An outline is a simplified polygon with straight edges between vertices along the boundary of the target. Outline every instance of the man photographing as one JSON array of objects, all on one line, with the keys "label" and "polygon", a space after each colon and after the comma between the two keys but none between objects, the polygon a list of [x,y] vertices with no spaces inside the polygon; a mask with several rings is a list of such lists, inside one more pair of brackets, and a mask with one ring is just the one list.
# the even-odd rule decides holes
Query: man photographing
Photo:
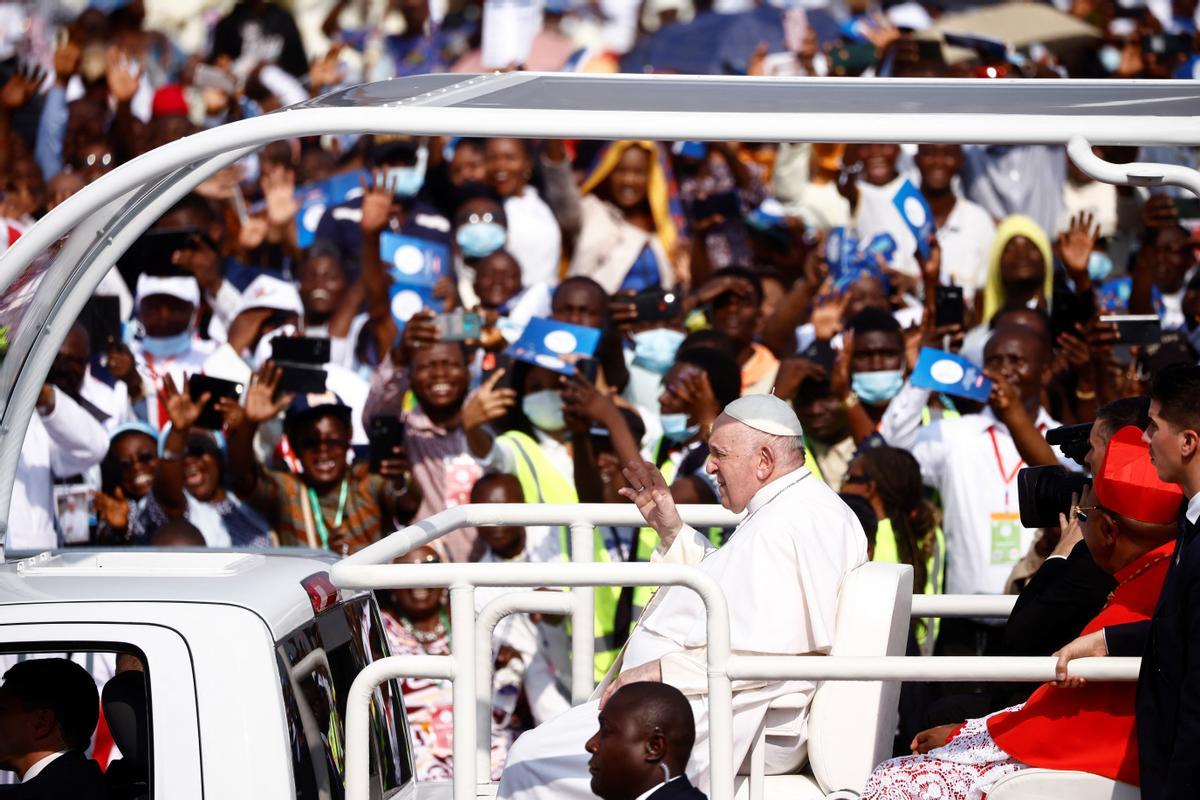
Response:
[{"label": "man photographing", "polygon": [[607,800],[703,800],[704,794],[690,784],[684,772],[696,737],[691,708],[683,694],[675,688],[656,682],[640,682],[625,685],[613,694],[599,715],[599,728],[584,746],[591,757],[587,765],[591,774],[590,788],[596,796]]},{"label": "man photographing", "polygon": [[[845,575],[866,561],[866,540],[859,521],[841,499],[805,467],[803,431],[790,405],[771,395],[747,395],[728,404],[712,426],[707,472],[715,478],[723,507],[747,514],[724,546],[715,549],[706,537],[683,523],[662,474],[650,463],[630,462],[623,471],[629,485],[620,493],[634,503],[660,539],[651,561],[693,565],[715,581],[729,601],[731,648],[735,654],[826,655],[832,646],[838,593]],[[684,693],[695,719],[697,735],[687,774],[702,791],[709,784],[706,611],[698,595],[684,587],[663,587],[654,595],[591,702],[578,706],[523,735],[511,748],[498,791],[500,799],[590,798],[584,743],[596,730],[598,716],[622,687],[647,680],[668,684]],[[771,700],[790,693],[811,696],[816,686],[809,681],[735,681],[733,688],[733,748],[722,756],[740,765],[748,753]],[[767,774],[787,773],[802,763],[805,734],[768,738],[764,764]],[[803,731],[809,703],[802,703],[793,730]],[[762,614],[765,608],[780,609],[780,614]]]},{"label": "man photographing", "polygon": [[1082,679],[1069,677],[1068,663],[1075,658],[1106,655],[1142,657],[1137,694],[1136,717],[1142,797],[1147,800],[1194,797],[1196,773],[1200,768],[1200,697],[1194,689],[1200,678],[1200,544],[1197,540],[1200,516],[1200,402],[1200,367],[1189,366],[1163,370],[1156,375],[1151,388],[1150,423],[1143,438],[1149,445],[1151,458],[1162,481],[1180,485],[1187,502],[1176,547],[1152,620],[1108,627],[1080,637],[1058,652],[1057,678],[1071,686],[1083,685]]}]

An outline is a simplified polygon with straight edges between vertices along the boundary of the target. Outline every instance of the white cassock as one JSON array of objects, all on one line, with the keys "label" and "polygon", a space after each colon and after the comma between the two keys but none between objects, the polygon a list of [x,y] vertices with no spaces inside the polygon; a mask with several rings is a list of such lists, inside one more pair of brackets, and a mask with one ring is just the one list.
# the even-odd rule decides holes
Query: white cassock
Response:
[{"label": "white cassock", "polygon": [[[728,603],[733,653],[778,655],[827,654],[832,646],[838,593],[845,575],[866,561],[866,539],[857,518],[828,486],[802,467],[763,486],[748,503],[747,514],[727,543],[718,550],[691,527],[685,526],[667,552],[655,551],[652,562],[693,564],[719,584]],[[693,783],[707,793],[709,765],[707,705],[706,614],[700,597],[686,587],[665,587],[651,600],[622,655],[590,701],[522,735],[510,749],[498,792],[499,800],[542,800],[567,797],[592,798],[585,743],[597,731],[598,699],[603,688],[617,673],[660,659],[663,681],[681,690],[689,698],[696,722],[696,743],[686,772]],[[802,695],[801,709],[780,720],[772,710],[770,725],[786,735],[767,739],[766,770],[775,774],[796,770],[805,759],[808,704],[816,685],[805,681],[735,681],[733,685],[733,763],[742,765],[761,729],[771,700],[788,694]]]}]

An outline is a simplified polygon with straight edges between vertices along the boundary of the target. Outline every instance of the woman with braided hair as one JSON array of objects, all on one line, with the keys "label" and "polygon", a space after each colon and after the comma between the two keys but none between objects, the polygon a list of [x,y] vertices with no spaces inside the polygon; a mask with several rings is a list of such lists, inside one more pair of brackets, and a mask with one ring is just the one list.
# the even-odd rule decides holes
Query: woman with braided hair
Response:
[{"label": "woman with braided hair", "polygon": [[[884,446],[864,450],[850,465],[842,491],[862,496],[870,502],[879,519],[873,560],[909,564],[914,568],[914,593],[942,593],[944,581],[945,545],[936,510],[924,496],[924,488],[918,463],[909,451]],[[918,619],[915,632],[918,644],[925,650],[930,649],[933,637],[928,621]]]}]

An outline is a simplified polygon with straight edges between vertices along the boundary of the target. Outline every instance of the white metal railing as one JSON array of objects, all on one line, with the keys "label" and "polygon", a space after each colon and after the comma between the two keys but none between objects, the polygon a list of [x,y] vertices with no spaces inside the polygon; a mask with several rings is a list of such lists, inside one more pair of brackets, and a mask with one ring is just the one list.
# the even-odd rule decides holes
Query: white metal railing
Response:
[{"label": "white metal railing", "polygon": [[[730,654],[728,610],[724,596],[713,580],[693,567],[658,563],[592,564],[594,525],[641,526],[645,524],[635,506],[622,504],[471,504],[450,509],[394,533],[330,567],[331,581],[341,588],[377,589],[450,587],[451,655],[438,657],[392,656],[374,663],[357,676],[349,693],[346,724],[346,797],[351,800],[368,798],[369,706],[375,685],[397,677],[436,677],[453,680],[454,738],[453,800],[475,799],[478,775],[487,776],[490,765],[491,637],[497,623],[508,613],[568,614],[572,621],[572,694],[574,703],[586,702],[593,689],[593,586],[684,586],[699,594],[707,612],[709,696],[710,796],[716,800],[733,800],[733,764],[723,756],[731,751],[732,700],[731,681],[740,679],[1043,682],[1055,679],[1053,657],[853,657],[737,656]],[[461,527],[487,525],[548,525],[569,527],[572,564],[469,563],[398,565],[392,560]],[[1011,611],[1015,596],[951,595],[913,595],[912,617],[1006,617]],[[1073,661],[1070,674],[1092,680],[1131,681],[1137,678],[1139,658],[1098,658]],[[696,527],[733,527],[740,517],[713,504],[680,506],[682,519]],[[572,587],[571,593],[516,592],[496,598],[475,614],[475,587]]]}]

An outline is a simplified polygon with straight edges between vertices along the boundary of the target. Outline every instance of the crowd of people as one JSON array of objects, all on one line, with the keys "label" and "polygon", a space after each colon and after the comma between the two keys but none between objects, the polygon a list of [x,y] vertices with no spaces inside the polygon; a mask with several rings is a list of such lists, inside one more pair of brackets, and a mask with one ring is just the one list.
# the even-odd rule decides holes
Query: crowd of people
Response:
[{"label": "crowd of people", "polygon": [[[797,602],[817,605],[823,581],[868,558],[912,565],[915,593],[1021,594],[1011,620],[915,620],[910,653],[1047,655],[1102,627],[1149,618],[1163,563],[1129,586],[1128,564],[1164,553],[1174,519],[1100,496],[1112,523],[1085,544],[1081,512],[1037,528],[1021,523],[1017,477],[1023,467],[1058,465],[1099,476],[1110,437],[1150,426],[1147,395],[1156,376],[1199,360],[1200,296],[1194,197],[1093,182],[1052,146],[520,140],[359,135],[275,141],[217,174],[172,206],[117,264],[60,348],[26,431],[5,545],[10,552],[72,546],[312,547],[348,555],[406,524],[463,503],[639,503],[652,478],[627,466],[648,461],[675,503],[729,503],[731,444],[714,445],[714,423],[738,399],[773,393],[798,420],[749,428],[799,441],[800,453],[773,451],[770,475],[796,458],[824,488],[804,502],[843,502],[841,551]],[[929,37],[940,3],[760,5],[738,0],[545,2],[523,48],[493,38],[508,13],[488,2],[177,3],[0,3],[0,251],[68,197],[139,154],[180,137],[369,79],[485,69],[700,71],[789,76],[1192,78],[1198,62],[1195,3],[1058,2],[1057,15],[1091,27],[1069,46],[1001,47],[977,38],[967,59]],[[492,772],[496,776],[519,733],[569,710],[569,646],[561,619],[513,615],[497,633]],[[1050,714],[1065,695],[1004,686],[949,694],[913,684],[902,698],[901,749],[934,750],[964,718],[977,746],[983,716],[1019,703]],[[568,551],[564,530],[518,526],[456,530],[406,561],[557,561]],[[405,685],[419,779],[452,774],[449,683],[412,680]],[[448,604],[441,591],[409,589],[380,597],[394,651],[448,653]],[[595,592],[596,681],[618,666],[653,591],[618,587]],[[597,527],[596,561],[649,561],[676,537],[649,517],[646,527]],[[960,355],[991,383],[985,398],[931,388],[918,362],[929,349]],[[1022,729],[1016,711],[964,758],[993,780],[1026,755],[996,731]],[[531,329],[590,333],[596,345],[569,364],[519,346]],[[1095,153],[1113,162],[1149,160],[1196,166],[1197,150],[1106,146]],[[1091,422],[1088,458],[1075,460],[1045,440],[1047,430]],[[1105,314],[1156,316],[1155,338],[1131,346]],[[881,794],[913,771],[941,769],[919,760],[877,776]],[[712,528],[690,547],[724,546],[733,531]],[[820,651],[825,630],[778,652]],[[912,221],[908,196],[927,211],[934,234]],[[734,648],[756,651],[747,619]],[[1107,597],[1143,590],[1114,614]],[[1136,757],[1112,774],[1136,782]]]}]

